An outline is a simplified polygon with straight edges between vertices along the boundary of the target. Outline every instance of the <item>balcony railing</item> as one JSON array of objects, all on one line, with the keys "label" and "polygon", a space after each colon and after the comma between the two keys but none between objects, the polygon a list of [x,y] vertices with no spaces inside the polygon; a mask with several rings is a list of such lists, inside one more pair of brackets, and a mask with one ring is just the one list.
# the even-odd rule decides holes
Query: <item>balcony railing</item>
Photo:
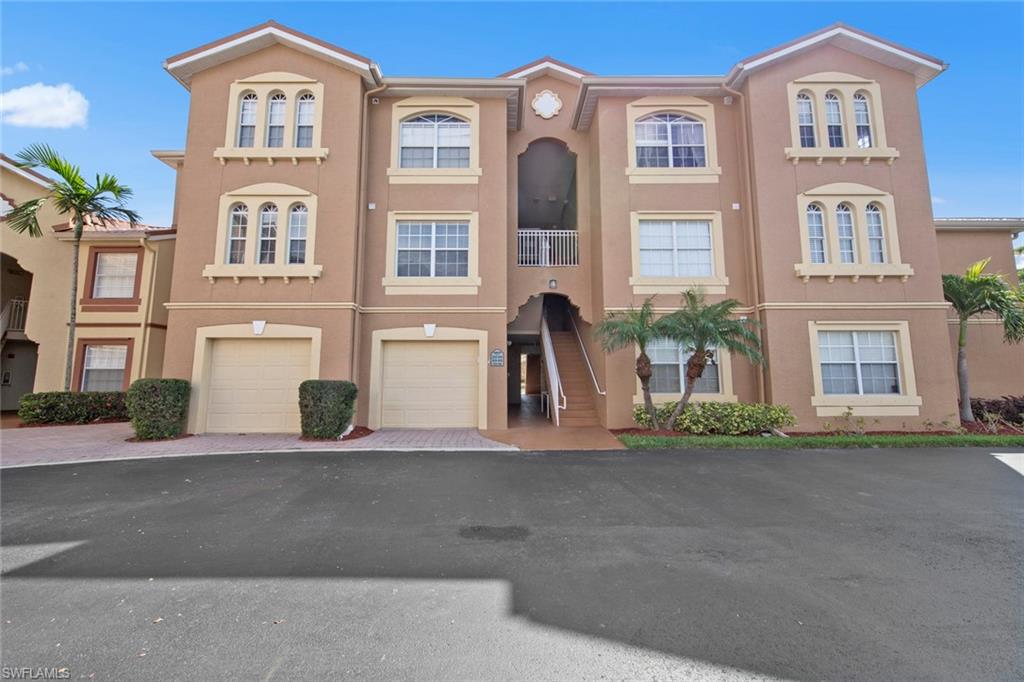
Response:
[{"label": "balcony railing", "polygon": [[23,299],[16,298],[8,301],[0,313],[0,337],[8,332],[24,332],[25,328],[25,320],[28,301]]},{"label": "balcony railing", "polygon": [[517,265],[527,267],[556,267],[579,266],[578,241],[578,231],[571,230],[519,229],[517,237],[518,247]]}]

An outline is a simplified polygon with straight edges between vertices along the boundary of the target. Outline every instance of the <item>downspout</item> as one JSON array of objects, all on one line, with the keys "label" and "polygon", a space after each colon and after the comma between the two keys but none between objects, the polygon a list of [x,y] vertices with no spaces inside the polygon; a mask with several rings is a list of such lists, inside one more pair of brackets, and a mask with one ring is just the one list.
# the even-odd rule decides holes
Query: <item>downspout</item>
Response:
[{"label": "downspout", "polygon": [[359,356],[361,332],[361,316],[360,312],[363,285],[360,267],[363,261],[365,245],[364,232],[365,231],[368,193],[367,186],[368,146],[368,113],[369,101],[372,96],[384,92],[388,87],[374,64],[370,70],[378,86],[365,92],[362,105],[360,140],[360,158],[358,176],[358,191],[359,201],[357,219],[356,246],[355,250],[356,256],[353,266],[354,286],[354,303],[351,346],[352,354],[352,382],[359,386]]},{"label": "downspout", "polygon": [[141,334],[140,373],[138,378],[144,378],[149,358],[150,350],[149,342],[150,330],[149,324],[155,292],[155,284],[157,277],[157,269],[159,261],[157,250],[145,236],[139,239],[145,252],[149,252],[152,264],[149,274],[148,290],[141,327]]},{"label": "downspout", "polygon": [[[761,302],[760,281],[760,268],[754,224],[753,176],[750,143],[749,118],[747,108],[747,101],[742,92],[731,88],[723,83],[722,88],[731,95],[739,99],[741,122],[740,129],[741,141],[740,146],[742,163],[744,171],[744,199],[745,207],[743,219],[750,246],[747,250],[751,286],[750,291],[754,310],[753,314],[755,319],[761,326],[759,331],[763,348],[767,347],[765,343],[761,311],[758,306]],[[758,402],[765,402],[766,396],[764,365],[757,367],[756,375]]]}]

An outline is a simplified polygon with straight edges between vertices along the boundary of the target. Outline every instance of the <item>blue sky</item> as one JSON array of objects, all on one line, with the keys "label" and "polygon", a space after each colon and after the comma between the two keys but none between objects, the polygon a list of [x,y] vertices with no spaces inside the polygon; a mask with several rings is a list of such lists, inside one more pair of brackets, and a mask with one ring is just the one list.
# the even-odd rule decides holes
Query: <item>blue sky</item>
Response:
[{"label": "blue sky", "polygon": [[739,59],[839,20],[946,60],[951,68],[919,91],[935,214],[939,216],[1023,216],[1024,204],[1024,3],[806,3],[706,4],[684,3],[363,4],[347,3],[27,3],[3,1],[0,56],[3,93],[39,84],[46,85],[5,97],[7,104],[47,96],[61,103],[51,108],[51,124],[73,124],[67,128],[23,126],[15,112],[5,113],[0,148],[9,155],[31,142],[48,142],[88,171],[111,171],[136,191],[135,207],[150,224],[170,224],[174,173],[149,155],[149,150],[184,146],[188,93],[161,69],[164,58],[271,18],[377,60],[386,75],[490,76],[548,54],[600,74],[723,74]]}]

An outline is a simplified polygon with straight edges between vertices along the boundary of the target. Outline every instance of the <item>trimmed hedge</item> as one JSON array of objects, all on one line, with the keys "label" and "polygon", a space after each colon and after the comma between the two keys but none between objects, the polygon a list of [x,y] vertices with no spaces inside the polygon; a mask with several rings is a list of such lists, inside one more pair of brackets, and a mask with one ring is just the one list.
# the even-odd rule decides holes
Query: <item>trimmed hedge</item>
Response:
[{"label": "trimmed hedge", "polygon": [[190,382],[180,379],[163,379],[150,378],[137,380],[129,387],[126,403],[136,437],[140,440],[155,440],[176,438],[183,433],[189,405]]},{"label": "trimmed hedge", "polygon": [[84,424],[100,421],[125,421],[129,418],[126,406],[126,394],[122,392],[66,392],[62,391],[24,394],[20,399],[18,415],[25,424]]},{"label": "trimmed hedge", "polygon": [[[793,425],[796,421],[788,406],[754,403],[691,402],[681,413],[671,430],[697,435],[740,435],[757,434]],[[657,406],[658,419],[664,428],[669,428],[666,423],[676,406],[676,401]],[[638,425],[650,428],[651,421],[643,405],[639,405],[634,408],[634,418]]]},{"label": "trimmed hedge", "polygon": [[324,439],[338,439],[351,423],[358,390],[355,384],[349,381],[331,380],[306,380],[299,385],[299,401],[302,435],[307,438]]}]

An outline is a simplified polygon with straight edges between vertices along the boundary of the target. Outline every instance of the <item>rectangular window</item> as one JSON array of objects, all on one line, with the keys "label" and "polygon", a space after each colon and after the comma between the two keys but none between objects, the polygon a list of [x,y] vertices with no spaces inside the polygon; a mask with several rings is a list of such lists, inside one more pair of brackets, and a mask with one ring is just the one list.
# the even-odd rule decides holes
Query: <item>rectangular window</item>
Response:
[{"label": "rectangular window", "polygon": [[297,104],[296,119],[296,146],[300,148],[308,148],[312,147],[313,139],[313,132],[315,109],[315,100],[300,98]]},{"label": "rectangular window", "polygon": [[[691,355],[679,344],[667,339],[658,339],[648,345],[647,352],[652,364],[651,393],[670,393],[681,394],[685,386],[686,365]],[[717,352],[713,352],[712,356],[694,387],[694,394],[720,394],[720,376]]]},{"label": "rectangular window", "polygon": [[127,345],[87,345],[84,352],[82,377],[80,390],[84,392],[105,391],[124,391],[124,381],[127,358]]},{"label": "rectangular window", "polygon": [[138,253],[131,253],[102,252],[96,255],[92,298],[127,299],[134,298]]},{"label": "rectangular window", "polygon": [[242,99],[240,103],[238,145],[241,147],[250,148],[254,146],[255,140],[255,131],[257,100],[254,96],[249,96]]},{"label": "rectangular window", "polygon": [[276,208],[272,210],[265,207],[260,213],[260,228],[258,262],[260,264],[274,264],[276,258],[277,212]]},{"label": "rectangular window", "polygon": [[271,98],[268,109],[267,147],[283,147],[285,127],[285,112],[287,104],[285,99]]},{"label": "rectangular window", "polygon": [[842,263],[852,264],[856,262],[856,258],[854,242],[855,241],[852,211],[846,210],[839,210],[836,215],[837,221],[837,232],[840,257]]},{"label": "rectangular window", "polygon": [[806,96],[802,96],[797,99],[798,107],[798,123],[801,148],[812,148],[816,146],[814,123],[813,106],[811,100]]},{"label": "rectangular window", "polygon": [[710,277],[714,275],[712,250],[711,225],[709,221],[697,220],[641,220],[639,230],[640,275],[648,277]]},{"label": "rectangular window", "polygon": [[470,159],[470,125],[460,122],[443,122],[438,124],[437,137],[437,168],[468,168]]},{"label": "rectangular window", "polygon": [[303,208],[302,210],[293,209],[290,214],[289,223],[288,248],[288,264],[305,264],[307,231],[308,221],[308,211]]},{"label": "rectangular window", "polygon": [[829,395],[901,394],[895,331],[819,331],[818,336],[823,393]]},{"label": "rectangular window", "polygon": [[877,264],[881,264],[886,262],[885,244],[884,232],[881,215],[879,211],[869,208],[866,213],[869,246],[870,252],[871,262]]},{"label": "rectangular window", "polygon": [[469,222],[434,222],[404,221],[396,223],[397,234],[396,275],[400,277],[467,277],[469,260]]}]

